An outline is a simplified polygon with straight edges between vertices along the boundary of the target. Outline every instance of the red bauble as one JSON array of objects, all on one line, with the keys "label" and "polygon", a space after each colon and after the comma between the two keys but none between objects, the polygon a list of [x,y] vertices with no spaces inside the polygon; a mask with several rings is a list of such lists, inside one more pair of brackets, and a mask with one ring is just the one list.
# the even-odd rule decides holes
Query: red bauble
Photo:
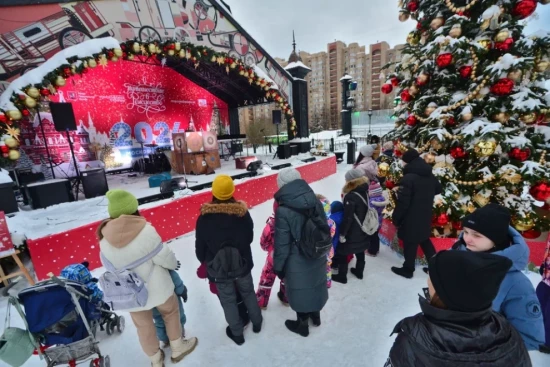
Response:
[{"label": "red bauble", "polygon": [[500,78],[495,84],[491,86],[490,91],[494,94],[500,96],[504,96],[509,95],[512,91],[515,85],[514,81],[508,78]]},{"label": "red bauble", "polygon": [[413,98],[410,93],[408,89],[403,90],[403,91],[400,96],[402,101],[405,102],[410,102]]},{"label": "red bauble", "polygon": [[521,19],[524,19],[533,14],[536,9],[538,3],[534,0],[520,0],[514,7],[511,12],[512,14],[513,15]]},{"label": "red bauble", "polygon": [[170,44],[169,47],[170,50],[175,50],[175,45],[174,44]]},{"label": "red bauble", "polygon": [[452,147],[450,151],[451,156],[455,159],[461,159],[466,157],[467,156],[467,152],[465,151],[463,147],[459,146],[455,147]]},{"label": "red bauble", "polygon": [[393,88],[392,84],[388,83],[385,83],[381,88],[382,93],[387,94],[391,93],[393,89]]},{"label": "red bauble", "polygon": [[541,234],[541,232],[534,229],[531,229],[527,231],[521,233],[524,238],[529,239],[534,239],[538,238]]},{"label": "red bauble", "polygon": [[462,228],[462,222],[460,221],[456,222],[452,222],[452,228],[458,231],[461,230],[462,230],[463,226]]},{"label": "red bauble", "polygon": [[442,53],[444,54],[440,54],[436,59],[436,63],[439,68],[443,68],[447,67],[451,65],[453,60],[453,57],[451,53]]},{"label": "red bauble", "polygon": [[417,1],[413,0],[414,1],[410,1],[407,5],[407,9],[411,12],[414,12],[419,9],[418,8],[419,5]]},{"label": "red bauble", "polygon": [[446,121],[446,126],[452,127],[456,125],[456,121],[454,117],[450,116],[452,117],[449,117]]},{"label": "red bauble", "polygon": [[416,125],[417,124],[417,120],[415,116],[414,115],[410,115],[406,120],[406,124],[411,127]]},{"label": "red bauble", "polygon": [[444,213],[439,215],[435,217],[435,223],[439,226],[444,226],[449,223],[449,218],[447,214]]},{"label": "red bauble", "polygon": [[7,121],[7,117],[3,114],[0,114],[0,122],[5,122]]},{"label": "red bauble", "polygon": [[518,160],[522,162],[527,160],[530,156],[532,151],[528,148],[521,149],[517,147],[514,148],[512,148],[508,154],[510,158]]},{"label": "red bauble", "polygon": [[[422,75],[416,78],[416,84],[419,86],[424,86],[429,80],[429,75],[427,74],[422,74]],[[421,77],[422,76],[424,77]]]},{"label": "red bauble", "polygon": [[394,156],[398,157],[398,158],[402,156],[404,154],[398,149],[397,148],[394,152]]},{"label": "red bauble", "polygon": [[391,190],[391,189],[395,188],[395,184],[394,182],[390,180],[386,180],[385,183],[386,190],[387,189]]},{"label": "red bauble", "polygon": [[502,42],[495,42],[494,44],[494,48],[500,51],[506,51],[510,50],[514,43],[514,39],[510,37],[511,38],[509,38]]},{"label": "red bauble", "polygon": [[3,145],[1,146],[0,147],[0,151],[3,153],[9,153],[9,147],[7,145]]},{"label": "red bauble", "polygon": [[23,101],[25,100],[27,96],[22,94],[23,95],[19,95],[19,99]]},{"label": "red bauble", "polygon": [[22,111],[22,115],[25,116],[29,116],[30,112],[26,109],[25,109],[23,110]]},{"label": "red bauble", "polygon": [[546,201],[549,197],[550,199],[550,184],[546,182],[540,182],[531,187],[529,191],[529,192],[533,198],[537,200],[538,201]]},{"label": "red bauble", "polygon": [[468,65],[463,65],[465,66],[460,67],[459,72],[461,77],[464,78],[470,78],[473,69],[472,66]]},{"label": "red bauble", "polygon": [[421,22],[417,22],[416,29],[418,30],[422,30],[423,26],[422,28],[422,24]]},{"label": "red bauble", "polygon": [[44,88],[45,89],[41,89],[40,94],[43,96],[48,96],[50,95],[50,91],[48,89]]},{"label": "red bauble", "polygon": [[390,81],[392,85],[392,86],[397,87],[399,85],[400,81],[397,77],[392,77],[390,80]]}]

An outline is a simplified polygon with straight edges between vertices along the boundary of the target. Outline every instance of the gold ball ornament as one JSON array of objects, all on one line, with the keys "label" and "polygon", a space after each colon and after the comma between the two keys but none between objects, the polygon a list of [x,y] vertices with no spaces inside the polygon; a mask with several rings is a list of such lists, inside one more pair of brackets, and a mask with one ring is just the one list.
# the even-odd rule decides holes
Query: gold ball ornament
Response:
[{"label": "gold ball ornament", "polygon": [[21,111],[17,110],[8,110],[7,112],[7,116],[12,120],[19,120],[22,118],[22,114]]},{"label": "gold ball ornament", "polygon": [[543,59],[536,64],[535,70],[540,73],[541,73],[545,72],[548,68],[550,64],[549,60],[547,59]]},{"label": "gold ball ornament", "polygon": [[442,143],[437,139],[433,139],[432,141],[431,139],[430,145],[433,149],[438,150],[442,149],[443,147]]},{"label": "gold ball ornament", "polygon": [[510,115],[506,112],[499,112],[494,115],[494,121],[500,122],[500,123],[504,124],[508,122],[510,118]]},{"label": "gold ball ornament", "polygon": [[156,50],[157,48],[155,44],[152,43],[148,45],[148,49],[149,53],[156,53]]},{"label": "gold ball ornament", "polygon": [[127,59],[131,61],[132,60],[134,60],[134,55],[132,54],[128,54]]},{"label": "gold ball ornament", "polygon": [[470,112],[466,112],[468,113],[463,113],[461,116],[463,121],[467,122],[468,121],[472,120],[473,116],[474,115]]},{"label": "gold ball ornament", "polygon": [[484,49],[488,50],[490,49],[492,44],[491,40],[487,39],[483,39],[478,41],[478,44],[484,48]]},{"label": "gold ball ornament", "polygon": [[443,17],[438,15],[436,18],[431,21],[430,25],[431,29],[436,30],[441,27],[444,23],[444,19]]},{"label": "gold ball ornament", "polygon": [[30,97],[27,97],[24,101],[25,106],[29,108],[33,108],[35,107],[37,103],[35,99]]},{"label": "gold ball ornament", "polygon": [[400,22],[406,22],[409,18],[410,17],[409,13],[405,10],[401,10],[399,13],[399,14],[398,18]]},{"label": "gold ball ornament", "polygon": [[168,51],[168,55],[170,56],[174,56],[175,54],[175,50],[171,49],[169,50]]},{"label": "gold ball ornament", "polygon": [[449,36],[453,37],[454,38],[459,38],[462,34],[462,28],[460,24],[455,24],[453,26],[449,32]]},{"label": "gold ball ornament", "polygon": [[18,145],[18,143],[16,139],[12,137],[9,137],[5,139],[4,142],[9,148],[16,148]]},{"label": "gold ball ornament", "polygon": [[119,58],[123,56],[123,51],[119,48],[115,48],[113,51],[115,56]]},{"label": "gold ball ornament", "polygon": [[431,153],[428,153],[424,155],[424,159],[426,163],[430,164],[434,164],[435,162],[435,155]]},{"label": "gold ball ornament", "polygon": [[97,65],[97,63],[95,59],[89,59],[88,62],[87,61],[89,67],[91,68],[95,68]]},{"label": "gold ball ornament", "polygon": [[141,48],[139,43],[138,42],[134,42],[132,46],[132,48],[134,52],[135,53],[139,53]]},{"label": "gold ball ornament", "polygon": [[174,45],[176,51],[180,51],[181,49],[181,43],[179,42],[175,42]]},{"label": "gold ball ornament", "polygon": [[512,224],[514,228],[521,232],[527,231],[533,228],[535,225],[534,221],[531,218],[527,217],[514,217],[512,220]]},{"label": "gold ball ornament", "polygon": [[66,79],[61,76],[57,76],[57,77],[55,81],[56,86],[61,87],[65,85],[66,83]]},{"label": "gold ball ornament", "polygon": [[429,79],[429,75],[425,73],[421,73],[417,78],[417,80],[419,84],[423,84],[427,83]]},{"label": "gold ball ornament", "polygon": [[521,80],[522,76],[522,71],[518,69],[519,70],[514,70],[510,71],[507,75],[507,77],[515,82],[519,82]]},{"label": "gold ball ornament", "polygon": [[519,174],[512,171],[513,172],[507,172],[502,175],[501,178],[506,181],[512,184],[517,184],[521,182],[522,180],[522,176]]},{"label": "gold ball ornament", "polygon": [[503,29],[498,32],[494,40],[497,42],[502,42],[504,41],[510,37],[510,33],[507,29]]},{"label": "gold ball ornament", "polygon": [[468,212],[471,213],[475,212],[476,208],[477,209],[473,203],[472,202],[468,202],[467,209]]},{"label": "gold ball ornament", "polygon": [[409,87],[409,92],[411,95],[415,95],[418,94],[419,90],[417,86],[415,85],[413,85]]},{"label": "gold ball ornament", "polygon": [[456,192],[458,193],[454,193],[452,196],[454,200],[458,200],[460,197],[460,193]]},{"label": "gold ball ornament", "polygon": [[179,56],[180,58],[184,58],[186,55],[185,51],[182,49],[179,51]]},{"label": "gold ball ornament", "polygon": [[477,193],[473,198],[474,202],[480,206],[481,207],[485,206],[486,205],[490,202],[490,197],[486,197],[481,194],[482,193]]},{"label": "gold ball ornament", "polygon": [[416,45],[419,43],[420,39],[420,38],[416,32],[410,32],[408,36],[407,35],[407,40],[406,40],[408,44],[412,45]]},{"label": "gold ball ornament", "polygon": [[437,105],[433,104],[435,103],[431,103],[425,108],[424,112],[426,116],[430,116],[431,114],[432,113],[437,109]]},{"label": "gold ball ornament", "polygon": [[388,163],[383,162],[378,165],[378,176],[382,177],[386,177],[389,173],[390,169],[390,167]]},{"label": "gold ball ornament", "polygon": [[537,117],[536,113],[532,112],[530,113],[524,114],[519,117],[520,120],[526,124],[532,124],[536,122],[537,118]]},{"label": "gold ball ornament", "polygon": [[497,146],[496,142],[492,141],[488,141],[482,140],[481,141],[477,143],[474,149],[475,153],[479,156],[483,157],[487,157],[491,155],[495,152]]},{"label": "gold ball ornament", "polygon": [[9,151],[8,156],[9,159],[14,161],[20,158],[20,153],[17,149],[13,149]]},{"label": "gold ball ornament", "polygon": [[28,96],[29,96],[36,99],[40,97],[40,93],[38,89],[35,87],[30,87],[26,92]]}]

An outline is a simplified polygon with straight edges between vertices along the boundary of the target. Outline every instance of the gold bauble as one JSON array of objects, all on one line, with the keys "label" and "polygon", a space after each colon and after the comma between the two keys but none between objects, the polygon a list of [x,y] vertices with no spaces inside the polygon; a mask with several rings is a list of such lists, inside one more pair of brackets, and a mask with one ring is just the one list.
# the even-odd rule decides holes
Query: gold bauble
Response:
[{"label": "gold bauble", "polygon": [[148,49],[149,53],[155,53],[156,51],[156,45],[152,43],[148,45]]},{"label": "gold bauble", "polygon": [[114,62],[118,61],[118,57],[117,56],[113,56],[111,59],[112,62]]},{"label": "gold bauble", "polygon": [[56,86],[61,87],[65,85],[66,83],[66,79],[61,76],[57,76],[57,77],[55,81]]},{"label": "gold bauble", "polygon": [[506,112],[501,112],[497,113],[493,116],[494,120],[503,124],[507,123],[509,121],[510,117],[510,115]]},{"label": "gold bauble", "polygon": [[433,149],[438,150],[443,148],[443,146],[441,142],[437,139],[433,139],[432,141],[431,139],[430,145]]},{"label": "gold bauble", "polygon": [[399,21],[404,22],[408,20],[410,15],[408,15],[410,14],[406,11],[403,10],[399,12],[399,16],[398,17]]},{"label": "gold bauble", "polygon": [[413,86],[409,87],[409,93],[412,95],[416,95],[419,91],[418,87],[415,85],[411,85]]},{"label": "gold bauble", "polygon": [[381,177],[385,177],[389,174],[390,168],[389,164],[384,162],[378,165],[378,176]]},{"label": "gold bauble", "polygon": [[541,73],[545,72],[548,68],[550,64],[549,60],[547,59],[543,59],[537,63],[535,69],[536,71]]},{"label": "gold bauble", "polygon": [[430,116],[432,112],[433,113],[437,108],[437,106],[433,105],[429,105],[425,108],[424,112],[426,116]]},{"label": "gold bauble", "polygon": [[469,112],[467,113],[465,113],[460,116],[462,116],[462,120],[466,122],[472,120],[473,116],[473,114]]},{"label": "gold bauble", "polygon": [[170,56],[174,56],[175,54],[175,50],[171,49],[169,50],[168,51],[168,55]]},{"label": "gold bauble", "polygon": [[134,42],[132,48],[134,52],[135,53],[139,53],[141,49],[141,47],[139,43],[138,42]]},{"label": "gold bauble", "polygon": [[179,56],[180,58],[184,58],[186,55],[185,51],[182,49],[179,51]]},{"label": "gold bauble", "polygon": [[507,75],[507,77],[515,82],[519,82],[521,80],[522,76],[522,71],[518,69],[519,70],[514,70],[510,71]]},{"label": "gold bauble", "polygon": [[433,30],[436,30],[441,27],[444,23],[444,18],[439,16],[437,17],[431,21],[430,26]]},{"label": "gold bauble", "polygon": [[119,48],[115,48],[113,51],[115,56],[119,58],[123,56],[123,51]]},{"label": "gold bauble", "polygon": [[407,40],[406,40],[408,44],[412,45],[416,45],[419,43],[420,39],[417,33],[415,32],[410,32],[408,36],[407,35]]},{"label": "gold bauble", "polygon": [[134,55],[132,54],[128,54],[127,59],[131,61],[132,60],[134,60]]},{"label": "gold bauble", "polygon": [[17,149],[13,149],[9,151],[8,156],[9,159],[14,161],[20,158],[20,153]]},{"label": "gold bauble", "polygon": [[471,202],[468,202],[467,209],[467,210],[469,213],[473,213],[476,209],[475,205]]},{"label": "gold bauble", "polygon": [[35,99],[30,97],[26,97],[24,101],[25,106],[29,108],[33,108],[35,107],[37,103]]},{"label": "gold bauble", "polygon": [[490,49],[492,44],[491,40],[487,39],[482,39],[484,40],[479,40],[478,43],[480,45],[485,49],[488,50]]},{"label": "gold bauble", "polygon": [[501,177],[502,179],[512,184],[517,184],[521,182],[522,180],[522,176],[519,174],[512,171],[504,173]]},{"label": "gold bauble", "polygon": [[20,120],[22,117],[22,113],[18,110],[8,110],[7,113],[7,115],[10,119],[15,120]]},{"label": "gold bauble", "polygon": [[181,44],[180,42],[175,42],[174,44],[176,52],[177,51],[181,50]]},{"label": "gold bauble", "polygon": [[26,92],[28,96],[29,96],[36,99],[40,97],[40,93],[38,89],[35,87],[30,87]]},{"label": "gold bauble", "polygon": [[474,149],[477,155],[483,157],[487,157],[491,155],[495,152],[497,146],[496,142],[492,141],[488,141],[482,140],[481,141],[477,143]]},{"label": "gold bauble", "polygon": [[527,231],[533,228],[535,225],[534,221],[530,218],[520,217],[514,217],[512,220],[512,224],[514,228],[521,232]]},{"label": "gold bauble", "polygon": [[495,40],[497,42],[503,42],[507,39],[509,38],[510,34],[508,30],[506,29],[499,31],[495,37],[494,41]]},{"label": "gold bauble", "polygon": [[519,117],[520,120],[526,124],[532,124],[537,121],[537,117],[536,113],[532,112],[530,113],[524,114]]},{"label": "gold bauble", "polygon": [[429,35],[430,34],[426,31],[424,32],[423,32],[420,39],[420,43],[423,45],[425,45],[427,42]]},{"label": "gold bauble", "polygon": [[95,59],[89,59],[88,62],[88,66],[91,68],[95,68],[97,65],[97,63]]},{"label": "gold bauble", "polygon": [[429,79],[429,75],[423,72],[417,77],[417,81],[419,84],[423,84],[427,83]]},{"label": "gold bauble", "polygon": [[424,159],[426,163],[431,164],[435,163],[435,155],[431,153],[428,153],[424,155]]},{"label": "gold bauble", "polygon": [[473,199],[475,203],[482,207],[488,204],[491,198],[483,196],[481,193],[476,193],[478,194],[474,195]]},{"label": "gold bauble", "polygon": [[18,142],[15,138],[11,137],[9,137],[4,140],[4,141],[7,147],[8,146],[10,148],[14,148],[18,146]]},{"label": "gold bauble", "polygon": [[449,32],[449,36],[450,36],[454,38],[459,38],[462,34],[462,29],[460,25],[458,24],[459,25],[454,25]]},{"label": "gold bauble", "polygon": [[454,193],[452,196],[454,200],[458,200],[460,197],[460,193],[456,192],[458,193]]}]

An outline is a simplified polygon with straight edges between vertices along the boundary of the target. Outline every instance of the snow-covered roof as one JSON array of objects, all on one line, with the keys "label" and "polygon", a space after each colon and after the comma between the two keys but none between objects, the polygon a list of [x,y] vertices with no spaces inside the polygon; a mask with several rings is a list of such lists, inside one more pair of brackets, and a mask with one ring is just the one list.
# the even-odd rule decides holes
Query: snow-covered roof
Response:
[{"label": "snow-covered roof", "polygon": [[300,61],[296,61],[298,62],[292,62],[287,65],[284,69],[286,70],[290,70],[291,69],[300,67],[304,68],[308,70],[312,70]]},{"label": "snow-covered roof", "polygon": [[267,82],[271,83],[271,88],[274,89],[279,90],[279,88],[277,84],[266,74],[264,70],[263,70],[259,67],[257,65],[253,65],[253,69],[256,75],[257,75],[261,78],[265,79]]},{"label": "snow-covered roof", "polygon": [[354,78],[348,74],[344,75],[340,80],[340,81],[347,80],[351,80]]},{"label": "snow-covered roof", "polygon": [[36,68],[31,70],[13,81],[9,85],[6,89],[0,96],[0,108],[6,110],[13,110],[17,109],[10,100],[13,93],[20,94],[24,94],[22,89],[26,86],[32,84],[41,84],[43,80],[48,73],[64,64],[69,64],[67,59],[76,56],[80,58],[93,57],[93,54],[101,53],[103,48],[120,48],[120,42],[111,36],[105,38],[98,38],[85,41],[77,45],[61,50],[45,62]]}]

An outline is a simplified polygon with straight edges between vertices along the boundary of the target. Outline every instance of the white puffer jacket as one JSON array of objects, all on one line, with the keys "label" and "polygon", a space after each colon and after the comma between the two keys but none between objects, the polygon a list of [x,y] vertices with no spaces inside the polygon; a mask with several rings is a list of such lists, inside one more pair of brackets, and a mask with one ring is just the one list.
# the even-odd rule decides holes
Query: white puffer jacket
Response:
[{"label": "white puffer jacket", "polygon": [[[143,217],[127,215],[123,215],[116,219],[107,220],[102,223],[98,231],[100,238],[100,249],[103,254],[117,269],[125,266],[149,254],[163,241],[153,226],[146,222]],[[175,254],[164,244],[162,250],[150,260],[144,263],[133,270],[145,281],[148,292],[148,299],[145,307],[128,310],[130,312],[149,310],[163,304],[174,292],[174,286],[168,270],[175,270],[177,263]]]}]

